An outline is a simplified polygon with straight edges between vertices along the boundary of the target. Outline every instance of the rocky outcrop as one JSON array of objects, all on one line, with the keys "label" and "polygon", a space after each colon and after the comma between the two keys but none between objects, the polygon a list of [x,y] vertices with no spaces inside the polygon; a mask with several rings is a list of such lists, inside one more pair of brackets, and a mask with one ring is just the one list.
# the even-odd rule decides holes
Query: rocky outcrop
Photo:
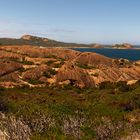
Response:
[{"label": "rocky outcrop", "polygon": [[66,60],[75,58],[76,56],[80,54],[80,52],[72,50],[60,48],[40,48],[36,46],[25,45],[23,46],[16,46],[12,45],[14,46],[1,46],[0,48],[3,50],[10,51],[17,54],[25,55],[29,57],[38,58],[61,58],[66,59]]},{"label": "rocky outcrop", "polygon": [[0,58],[1,59],[9,59],[17,61],[23,61],[24,60],[24,56],[20,55],[21,54],[16,54],[11,52],[7,52],[2,50],[0,50],[0,55],[1,53]]},{"label": "rocky outcrop", "polygon": [[140,60],[139,60],[135,62],[135,64],[140,66]]},{"label": "rocky outcrop", "polygon": [[3,81],[5,82],[0,82],[0,87],[5,88],[13,88],[21,86],[17,83],[13,82],[9,82]]},{"label": "rocky outcrop", "polygon": [[97,69],[91,69],[87,70],[89,74],[94,80],[95,84],[97,85],[103,82],[108,81],[112,82],[127,81],[125,82],[132,81],[136,81],[140,79],[140,68],[135,66],[130,67],[132,68],[125,68],[109,67]]},{"label": "rocky outcrop", "polygon": [[130,44],[126,43],[122,44],[117,44],[113,46],[113,48],[118,49],[132,49],[134,47]]},{"label": "rocky outcrop", "polygon": [[45,72],[48,70],[48,66],[44,65],[41,65],[37,67],[30,70],[28,70],[25,72],[23,72],[22,77],[22,79],[27,80],[31,79],[32,80],[39,79],[44,73]]},{"label": "rocky outcrop", "polygon": [[139,80],[140,78],[140,66],[132,66],[129,68],[127,68],[123,67],[125,68],[120,68],[121,71],[133,79],[130,80]]},{"label": "rocky outcrop", "polygon": [[7,82],[17,82],[18,84],[19,80],[19,75],[21,74],[17,71],[9,74],[7,74],[5,75],[0,77],[0,81]]},{"label": "rocky outcrop", "polygon": [[23,35],[21,38],[21,39],[29,41],[42,41],[46,42],[50,40],[46,38],[37,37],[37,36],[26,35]]},{"label": "rocky outcrop", "polygon": [[31,40],[31,36],[29,35],[24,35],[20,38],[26,40]]},{"label": "rocky outcrop", "polygon": [[123,45],[126,49],[130,49],[134,47],[130,44],[126,43],[125,43]]},{"label": "rocky outcrop", "polygon": [[87,52],[83,52],[85,53],[81,53],[78,57],[75,58],[74,62],[82,64],[91,66],[96,67],[106,66],[110,67],[114,65],[113,60],[112,59],[96,53]]},{"label": "rocky outcrop", "polygon": [[3,75],[11,73],[22,68],[23,68],[22,64],[16,62],[10,61],[3,61],[1,62],[0,63],[0,76],[4,76]]},{"label": "rocky outcrop", "polygon": [[102,55],[96,53],[88,52],[84,52],[82,53],[74,50],[59,48],[41,48],[34,46],[24,45],[26,46],[0,46],[2,54],[0,57],[1,61],[0,62],[0,77],[1,85],[8,87],[12,87],[22,85],[28,85],[31,87],[38,86],[42,86],[41,84],[44,82],[43,87],[45,84],[54,85],[59,85],[57,84],[63,85],[70,84],[75,86],[84,87],[92,87],[106,81],[114,82],[123,81],[127,82],[140,79],[140,68],[139,61],[135,62],[131,62],[125,59],[112,59]]},{"label": "rocky outcrop", "polygon": [[68,62],[68,63],[63,65],[59,70],[57,75],[56,76],[57,81],[58,83],[61,82],[68,80],[69,80],[71,85],[77,86],[82,88],[85,87],[93,87],[95,86],[94,82],[91,77],[90,77],[86,71],[76,66],[72,63]]},{"label": "rocky outcrop", "polygon": [[102,48],[104,47],[100,44],[96,44],[98,43],[94,44],[91,44],[91,47],[94,48]]}]

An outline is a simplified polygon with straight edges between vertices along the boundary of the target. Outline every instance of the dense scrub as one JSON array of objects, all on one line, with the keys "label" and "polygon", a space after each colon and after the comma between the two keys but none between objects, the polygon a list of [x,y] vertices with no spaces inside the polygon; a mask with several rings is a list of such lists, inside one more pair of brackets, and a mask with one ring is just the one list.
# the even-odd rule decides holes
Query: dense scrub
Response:
[{"label": "dense scrub", "polygon": [[[89,140],[93,139],[98,140],[110,140],[131,139],[140,138],[139,131],[140,133],[140,82],[138,82],[132,86],[128,86],[124,83],[112,84],[108,82],[106,83],[102,83],[98,88],[86,89],[81,89],[68,85],[62,88],[56,87],[34,88],[27,88],[29,87],[10,89],[0,89],[0,111],[6,116],[12,116],[11,118],[18,121],[13,124],[3,123],[6,121],[7,123],[9,117],[5,119],[0,119],[1,123],[0,128],[0,132],[6,132],[7,134],[14,133],[16,136],[15,130],[21,134],[24,134],[18,139],[26,139],[25,134],[30,135],[30,140],[45,140],[50,139],[63,140],[68,139],[72,140],[74,139]],[[19,125],[20,132],[16,126],[14,130],[10,127]],[[9,140],[13,139],[9,134]]]}]

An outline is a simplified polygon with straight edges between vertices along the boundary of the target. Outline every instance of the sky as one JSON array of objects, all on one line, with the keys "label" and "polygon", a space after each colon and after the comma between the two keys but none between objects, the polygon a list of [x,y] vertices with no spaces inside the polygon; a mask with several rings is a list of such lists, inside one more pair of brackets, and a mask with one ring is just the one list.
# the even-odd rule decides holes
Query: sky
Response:
[{"label": "sky", "polygon": [[123,43],[127,42],[133,44],[140,44],[140,0],[0,0],[0,37],[9,37],[18,38],[24,34],[29,34],[67,42],[86,43],[93,43],[110,44]]}]

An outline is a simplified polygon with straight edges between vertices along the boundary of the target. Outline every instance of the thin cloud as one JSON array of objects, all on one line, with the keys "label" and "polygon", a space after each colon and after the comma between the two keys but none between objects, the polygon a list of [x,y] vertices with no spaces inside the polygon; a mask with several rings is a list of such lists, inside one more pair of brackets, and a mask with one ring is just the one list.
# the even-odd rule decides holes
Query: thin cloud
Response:
[{"label": "thin cloud", "polygon": [[5,24],[9,23],[13,23],[15,22],[10,19],[0,19],[0,23],[5,23],[3,24],[7,23]]},{"label": "thin cloud", "polygon": [[54,28],[56,29],[52,29],[49,31],[57,33],[71,33],[76,32],[74,30],[62,29],[57,28],[59,29]]},{"label": "thin cloud", "polygon": [[11,24],[15,24],[21,26],[25,26],[23,27],[28,26],[26,27],[30,26],[28,27],[32,26],[30,27],[35,26],[44,26],[49,27],[49,24],[48,23],[34,22],[36,23],[22,21],[17,21],[13,19],[0,19],[0,24],[5,24],[3,25]]}]

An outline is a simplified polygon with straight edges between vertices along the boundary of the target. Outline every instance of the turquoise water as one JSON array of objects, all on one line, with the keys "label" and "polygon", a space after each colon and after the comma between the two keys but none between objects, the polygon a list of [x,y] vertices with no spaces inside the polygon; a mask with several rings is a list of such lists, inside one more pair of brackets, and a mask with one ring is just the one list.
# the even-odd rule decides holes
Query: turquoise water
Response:
[{"label": "turquoise water", "polygon": [[93,52],[101,54],[111,58],[122,58],[127,59],[133,61],[140,60],[140,48],[139,50],[133,49],[129,49],[131,50],[127,49],[121,49],[123,50],[117,49],[109,49],[101,48],[103,49],[88,48],[74,48],[74,50],[77,50],[83,52]]}]

